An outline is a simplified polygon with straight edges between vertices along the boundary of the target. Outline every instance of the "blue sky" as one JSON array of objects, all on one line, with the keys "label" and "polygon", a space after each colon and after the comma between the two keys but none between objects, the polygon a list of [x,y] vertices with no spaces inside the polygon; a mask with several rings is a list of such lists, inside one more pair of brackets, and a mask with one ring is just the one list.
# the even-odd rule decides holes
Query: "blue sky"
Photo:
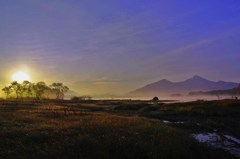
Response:
[{"label": "blue sky", "polygon": [[240,0],[180,0],[64,0],[9,0],[0,2],[0,63],[1,83],[7,83],[12,72],[23,69],[27,69],[35,81],[42,80],[47,82],[58,81],[64,82],[73,89],[85,94],[114,94],[123,93],[161,79],[165,78],[175,81],[183,80],[197,74],[212,80],[240,81],[240,67],[239,63],[240,55]]}]

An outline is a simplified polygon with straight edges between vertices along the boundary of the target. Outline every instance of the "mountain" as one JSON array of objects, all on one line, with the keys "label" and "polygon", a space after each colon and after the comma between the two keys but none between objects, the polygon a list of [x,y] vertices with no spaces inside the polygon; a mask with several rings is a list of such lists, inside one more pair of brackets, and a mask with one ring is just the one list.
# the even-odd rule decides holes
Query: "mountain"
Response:
[{"label": "mountain", "polygon": [[203,91],[205,92],[201,91],[195,92],[191,92],[188,94],[192,96],[207,95],[229,95],[234,96],[235,94],[235,96],[240,94],[240,84],[239,86],[231,89],[218,90],[208,91]]},{"label": "mountain", "polygon": [[148,96],[165,95],[169,95],[175,93],[188,93],[194,91],[208,91],[215,90],[230,89],[238,86],[240,84],[238,83],[229,82],[219,81],[217,82],[208,80],[204,78],[197,75],[196,75],[191,78],[184,81],[178,82],[172,82],[166,79],[161,80],[157,82],[150,84],[131,92],[130,93],[131,96]]}]

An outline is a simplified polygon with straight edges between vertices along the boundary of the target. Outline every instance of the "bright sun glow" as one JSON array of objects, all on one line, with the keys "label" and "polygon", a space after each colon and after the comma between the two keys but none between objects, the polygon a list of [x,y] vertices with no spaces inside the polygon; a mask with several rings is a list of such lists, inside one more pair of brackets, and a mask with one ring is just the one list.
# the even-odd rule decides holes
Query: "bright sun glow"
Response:
[{"label": "bright sun glow", "polygon": [[12,80],[14,81],[18,81],[16,82],[21,83],[26,80],[29,81],[31,81],[31,79],[29,75],[25,72],[20,71],[18,72],[17,72],[12,75]]}]

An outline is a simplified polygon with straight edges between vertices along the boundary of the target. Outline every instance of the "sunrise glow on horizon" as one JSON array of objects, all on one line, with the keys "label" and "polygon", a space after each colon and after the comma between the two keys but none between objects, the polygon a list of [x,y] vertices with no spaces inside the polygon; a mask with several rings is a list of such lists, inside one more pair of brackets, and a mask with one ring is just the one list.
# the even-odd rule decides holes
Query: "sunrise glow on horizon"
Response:
[{"label": "sunrise glow on horizon", "polygon": [[29,74],[25,72],[21,71],[17,71],[19,72],[15,72],[12,76],[12,81],[17,81],[18,83],[22,83],[24,81],[31,81],[31,78]]}]

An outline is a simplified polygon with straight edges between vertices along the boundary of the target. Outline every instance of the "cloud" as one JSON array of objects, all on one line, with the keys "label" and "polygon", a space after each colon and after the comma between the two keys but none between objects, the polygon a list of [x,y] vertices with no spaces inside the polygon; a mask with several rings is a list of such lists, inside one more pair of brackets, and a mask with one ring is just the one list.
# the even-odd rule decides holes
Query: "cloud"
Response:
[{"label": "cloud", "polygon": [[[24,64],[33,69],[37,78],[43,78],[49,81],[62,81],[71,84],[74,88],[94,91],[110,91],[123,92],[147,83],[156,81],[162,78],[171,78],[175,80],[182,78],[191,76],[200,72],[202,74],[212,72],[212,76],[218,76],[216,66],[223,65],[230,70],[236,70],[236,66],[230,61],[239,56],[238,40],[239,30],[239,13],[238,2],[217,2],[198,1],[190,2],[185,0],[180,2],[176,0],[171,1],[130,1],[126,0],[120,1],[77,1],[73,0],[65,1],[55,1],[26,0],[19,2],[0,2],[1,21],[0,32],[1,37],[0,44],[1,65],[0,72],[4,72],[4,70]],[[234,78],[233,73],[229,73],[230,77]],[[228,68],[225,63],[228,63]]]}]

